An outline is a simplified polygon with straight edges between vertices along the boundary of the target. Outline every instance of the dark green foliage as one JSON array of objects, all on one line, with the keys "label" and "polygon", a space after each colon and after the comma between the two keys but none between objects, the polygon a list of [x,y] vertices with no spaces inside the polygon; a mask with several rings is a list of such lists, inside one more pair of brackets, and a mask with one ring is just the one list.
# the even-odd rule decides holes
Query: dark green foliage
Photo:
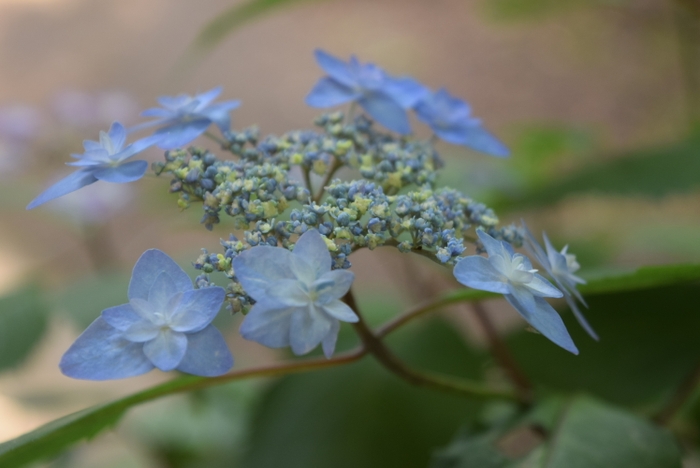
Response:
[{"label": "dark green foliage", "polygon": [[47,308],[43,301],[38,288],[30,286],[0,299],[0,371],[20,365],[43,336],[47,326]]}]

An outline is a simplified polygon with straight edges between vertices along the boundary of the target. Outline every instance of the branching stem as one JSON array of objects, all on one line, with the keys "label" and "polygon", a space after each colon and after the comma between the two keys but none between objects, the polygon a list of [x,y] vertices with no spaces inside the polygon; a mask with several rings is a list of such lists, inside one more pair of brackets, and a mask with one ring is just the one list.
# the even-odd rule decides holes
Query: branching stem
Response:
[{"label": "branching stem", "polygon": [[666,425],[672,421],[674,417],[683,407],[688,400],[693,396],[700,385],[700,362],[698,362],[688,376],[683,381],[670,399],[654,418],[654,421],[661,425]]}]

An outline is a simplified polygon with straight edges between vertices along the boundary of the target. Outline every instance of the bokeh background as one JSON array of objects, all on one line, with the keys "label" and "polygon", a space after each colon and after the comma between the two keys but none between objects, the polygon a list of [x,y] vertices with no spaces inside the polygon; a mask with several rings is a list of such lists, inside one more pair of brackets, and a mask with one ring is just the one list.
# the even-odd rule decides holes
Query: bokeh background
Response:
[{"label": "bokeh background", "polygon": [[[115,120],[130,124],[161,95],[198,92],[222,84],[225,98],[243,100],[233,119],[236,129],[257,123],[265,134],[310,127],[316,111],[305,106],[302,100],[321,73],[311,54],[317,46],[344,58],[353,53],[398,75],[410,75],[434,88],[443,86],[471,103],[475,115],[513,149],[512,159],[496,160],[443,144],[439,147],[449,167],[441,181],[493,206],[505,223],[525,218],[533,229],[546,229],[558,247],[568,243],[586,272],[632,269],[641,265],[700,261],[700,144],[695,132],[700,114],[700,22],[693,2],[662,0],[334,0],[285,4],[242,24],[209,48],[192,48],[200,32],[218,15],[241,2],[222,0],[0,0],[0,295],[0,441],[8,440],[64,414],[138,390],[169,378],[158,372],[124,382],[95,383],[74,381],[62,376],[56,367],[62,353],[103,308],[125,302],[130,269],[143,250],[159,247],[187,267],[205,247],[215,252],[232,227],[224,222],[209,233],[200,223],[196,209],[180,212],[164,178],[149,177],[127,186],[94,185],[28,213],[23,207],[64,170],[69,155]],[[118,427],[46,464],[51,467],[348,466],[426,466],[432,450],[446,445],[458,428],[484,412],[478,405],[408,387],[369,362],[348,368],[277,381],[244,382],[193,395],[171,398],[133,410]],[[466,310],[455,309],[436,321],[419,323],[397,338],[394,344],[416,362],[472,376],[491,371],[480,334]],[[353,262],[362,305],[377,323],[411,303],[450,285],[448,280],[419,289],[410,287],[439,271],[416,259],[408,263],[393,252],[359,253]],[[553,376],[554,387],[582,389],[634,407],[649,404],[682,376],[685,363],[665,368],[660,384],[639,391],[636,383],[647,356],[642,351],[626,362],[613,360],[606,375]],[[673,305],[629,296],[592,312],[592,324],[610,333],[654,337],[655,321]],[[225,330],[238,368],[289,358],[284,352],[272,352],[236,336],[239,319],[222,312],[216,323]],[[521,347],[523,323],[497,300],[486,304],[497,322]],[[617,312],[636,300],[650,307],[650,323],[638,328],[646,315],[620,314],[614,323],[605,322],[604,311]],[[550,343],[538,343],[559,364],[570,365]],[[608,362],[614,350],[603,346],[594,359]],[[694,352],[684,344],[676,347],[668,359]],[[627,352],[638,353],[639,343],[626,336]],[[537,374],[534,353],[523,367]],[[146,156],[154,162],[163,156],[155,149]],[[687,465],[693,466],[693,448],[688,448]],[[352,344],[351,332],[340,345]]]}]

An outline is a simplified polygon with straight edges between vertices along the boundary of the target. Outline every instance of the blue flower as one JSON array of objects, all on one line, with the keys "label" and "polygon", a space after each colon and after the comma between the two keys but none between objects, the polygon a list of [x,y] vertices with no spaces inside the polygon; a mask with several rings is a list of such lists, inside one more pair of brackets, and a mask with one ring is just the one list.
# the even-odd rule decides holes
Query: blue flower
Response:
[{"label": "blue flower", "polygon": [[510,153],[507,147],[481,125],[481,120],[470,116],[471,112],[470,106],[464,101],[450,95],[448,91],[443,88],[427,96],[417,103],[414,108],[418,118],[431,127],[436,136],[450,143],[465,146],[498,157],[507,157]]},{"label": "blue flower", "polygon": [[331,107],[353,101],[358,103],[372,118],[386,127],[401,134],[407,134],[411,131],[406,110],[412,107],[429,92],[423,85],[408,77],[396,78],[390,76],[374,64],[361,64],[354,55],[347,63],[321,50],[316,50],[315,54],[318,65],[329,75],[318,82],[306,98],[306,103],[313,107],[322,108]]},{"label": "blue flower", "polygon": [[187,373],[204,376],[216,376],[226,373],[233,365],[233,359],[221,334],[211,323],[218,313],[225,298],[224,288],[216,287],[194,290],[190,278],[169,256],[158,250],[153,249],[145,252],[139,259],[134,268],[128,290],[129,303],[106,309],[79,337],[63,356],[59,365],[62,372],[69,377],[90,380],[104,380],[124,378],[143,374],[156,367],[163,371],[177,370]]},{"label": "blue flower", "polygon": [[505,298],[521,315],[533,327],[556,344],[577,355],[578,351],[558,313],[542,298],[547,297],[562,297],[563,293],[540,275],[536,273],[527,257],[514,252],[510,244],[495,239],[481,230],[477,230],[478,236],[488,254],[488,259],[478,255],[466,257],[458,262],[454,269],[454,276],[460,283],[473,288],[503,294]]},{"label": "blue flower", "polygon": [[26,208],[31,209],[49,201],[77,190],[100,180],[115,183],[126,183],[141,179],[148,167],[148,162],[142,160],[123,162],[156,143],[160,137],[153,136],[139,140],[124,148],[127,132],[120,122],[114,122],[108,133],[100,132],[100,141],[84,141],[85,154],[80,155],[74,154],[70,156],[78,160],[67,164],[71,166],[79,167],[79,170],[60,180],[38,196]]},{"label": "blue flower", "polygon": [[564,298],[581,326],[595,341],[600,339],[588,322],[576,303],[576,299],[587,307],[586,303],[576,287],[577,284],[586,284],[585,280],[573,274],[581,268],[574,255],[567,252],[569,246],[565,246],[559,253],[552,245],[546,234],[543,231],[543,238],[545,243],[546,253],[527,226],[523,223],[525,234],[525,246],[528,251],[554,280],[564,294]]},{"label": "blue flower", "polygon": [[157,126],[161,127],[154,133],[163,137],[157,144],[161,149],[172,149],[184,146],[203,134],[212,123],[216,124],[222,132],[229,131],[231,126],[230,111],[239,107],[241,101],[231,100],[215,104],[211,103],[222,91],[222,87],[216,87],[206,92],[191,96],[184,94],[176,96],[163,96],[157,99],[162,108],[151,108],[141,114],[145,117],[155,117],[156,120],[139,125],[129,130],[134,131],[148,127]]},{"label": "blue flower", "polygon": [[298,355],[306,354],[321,342],[325,356],[330,358],[334,351],[341,321],[348,322],[357,322],[358,318],[351,308],[339,299],[347,293],[354,279],[354,273],[344,270],[331,270],[332,260],[324,239],[316,229],[309,229],[298,240],[292,252],[280,247],[258,246],[240,253],[233,261],[235,275],[247,294],[257,301],[243,321],[240,331],[243,337],[273,348],[291,346],[293,352]]}]

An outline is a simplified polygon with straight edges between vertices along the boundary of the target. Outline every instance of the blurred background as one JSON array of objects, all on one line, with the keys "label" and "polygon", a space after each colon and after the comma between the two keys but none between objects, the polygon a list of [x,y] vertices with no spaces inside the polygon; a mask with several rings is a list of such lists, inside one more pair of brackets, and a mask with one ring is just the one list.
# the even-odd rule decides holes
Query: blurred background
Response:
[{"label": "blurred background", "polygon": [[[511,159],[497,160],[443,144],[439,148],[449,167],[440,181],[494,207],[504,223],[525,218],[533,230],[545,229],[559,249],[568,243],[587,273],[635,268],[641,265],[700,261],[700,140],[696,133],[700,112],[700,8],[691,0],[391,0],[267,1],[272,8],[239,23],[227,36],[199,35],[218,15],[244,3],[230,0],[0,0],[0,295],[0,441],[8,440],[69,412],[124,395],[170,378],[159,372],[121,382],[95,383],[69,380],[58,372],[57,361],[77,335],[107,307],[126,302],[126,287],[133,264],[144,250],[159,247],[188,268],[203,248],[219,252],[218,242],[232,229],[224,222],[209,233],[200,224],[197,208],[180,212],[164,178],[149,177],[129,185],[96,184],[27,213],[23,207],[63,172],[70,153],[80,153],[82,139],[94,139],[116,119],[129,125],[161,95],[194,94],[222,84],[225,99],[242,99],[243,105],[233,113],[234,128],[258,124],[265,134],[310,127],[317,110],[306,107],[302,99],[321,75],[312,55],[317,46],[345,59],[353,53],[398,75],[411,75],[434,89],[443,86],[471,103],[474,113],[514,151]],[[369,361],[348,367],[274,381],[243,382],[187,396],[173,397],[132,411],[117,428],[45,465],[53,467],[164,467],[269,466],[426,467],[432,451],[447,444],[457,429],[497,410],[428,391],[409,388]],[[643,407],[661,396],[679,379],[697,338],[690,336],[666,356],[676,367],[657,362],[662,378],[647,386],[656,374],[638,363],[649,362],[629,335],[657,339],[659,314],[671,305],[649,298],[620,297],[592,308],[591,321],[604,339],[596,346],[579,332],[582,354],[598,345],[590,361],[576,361],[586,372],[541,377],[556,389],[582,389],[631,407]],[[411,327],[390,342],[416,363],[472,377],[494,371],[467,311],[458,309]],[[417,300],[392,272],[413,267],[425,278],[433,266],[383,251],[358,253],[353,261],[361,303],[375,323]],[[573,364],[549,343],[533,342],[514,313],[496,301],[486,304],[516,347],[527,348],[522,367],[535,374],[542,354],[565,367]],[[238,368],[289,358],[237,337],[238,318],[222,312],[216,324],[226,332]],[[611,334],[622,334],[635,358],[616,362]],[[342,330],[341,349],[354,343],[350,330]],[[163,158],[157,150],[149,150],[150,161]],[[634,299],[648,309],[631,309]],[[622,312],[606,322],[606,312]],[[597,375],[595,358],[605,367]]]}]

